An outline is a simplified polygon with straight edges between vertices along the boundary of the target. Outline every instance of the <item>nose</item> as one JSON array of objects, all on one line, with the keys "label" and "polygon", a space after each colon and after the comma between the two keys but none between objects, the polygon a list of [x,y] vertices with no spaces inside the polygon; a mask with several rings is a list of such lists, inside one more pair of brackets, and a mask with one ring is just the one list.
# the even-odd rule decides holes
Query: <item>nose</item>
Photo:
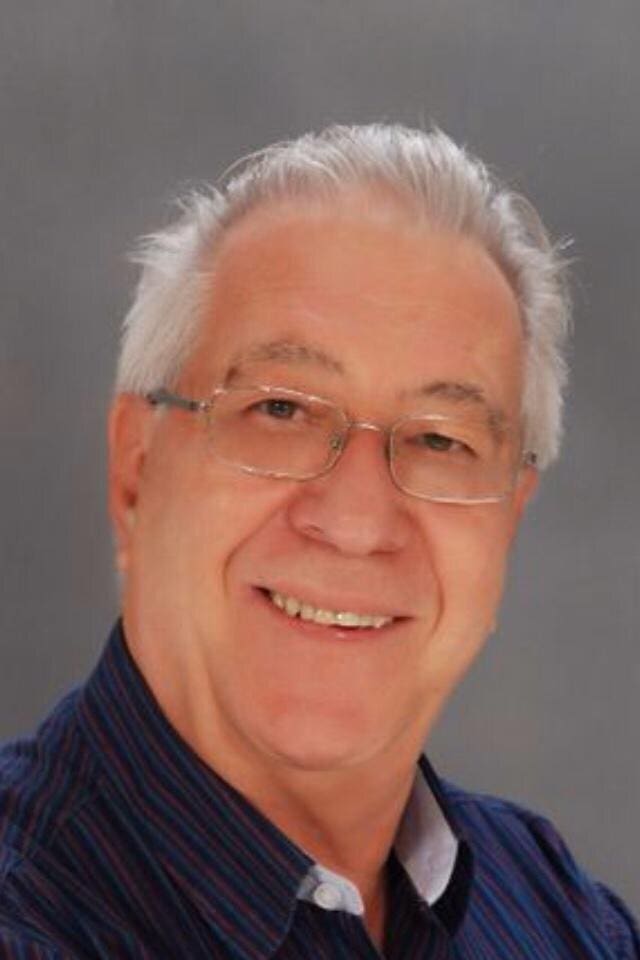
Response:
[{"label": "nose", "polygon": [[390,553],[401,549],[409,539],[411,532],[408,498],[395,487],[390,474],[383,437],[379,429],[362,424],[352,429],[346,439],[345,446],[337,462],[327,474],[316,479],[301,482],[289,507],[289,519],[295,529],[306,536],[324,543],[345,555],[364,556],[375,553]]}]

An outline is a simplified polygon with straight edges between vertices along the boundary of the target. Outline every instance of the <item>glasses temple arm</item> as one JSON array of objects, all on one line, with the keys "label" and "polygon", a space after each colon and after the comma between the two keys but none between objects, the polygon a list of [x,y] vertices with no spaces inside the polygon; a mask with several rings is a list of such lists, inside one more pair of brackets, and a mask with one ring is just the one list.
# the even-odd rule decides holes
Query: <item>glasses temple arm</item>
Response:
[{"label": "glasses temple arm", "polygon": [[170,392],[164,388],[162,388],[148,392],[145,396],[146,400],[153,406],[167,405],[193,412],[203,410],[207,402],[186,398]]}]

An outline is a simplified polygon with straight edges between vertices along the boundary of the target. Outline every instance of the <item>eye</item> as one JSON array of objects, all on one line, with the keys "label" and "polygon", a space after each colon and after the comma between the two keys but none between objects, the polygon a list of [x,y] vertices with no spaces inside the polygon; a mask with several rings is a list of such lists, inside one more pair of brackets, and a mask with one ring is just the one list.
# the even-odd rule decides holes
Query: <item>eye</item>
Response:
[{"label": "eye", "polygon": [[450,452],[454,450],[460,450],[465,448],[464,444],[457,440],[444,434],[433,432],[417,434],[413,439],[415,445],[424,447],[435,452]]},{"label": "eye", "polygon": [[286,420],[292,419],[301,408],[300,404],[289,399],[279,398],[270,398],[259,403],[254,407],[258,412],[266,414],[267,416],[275,419]]}]

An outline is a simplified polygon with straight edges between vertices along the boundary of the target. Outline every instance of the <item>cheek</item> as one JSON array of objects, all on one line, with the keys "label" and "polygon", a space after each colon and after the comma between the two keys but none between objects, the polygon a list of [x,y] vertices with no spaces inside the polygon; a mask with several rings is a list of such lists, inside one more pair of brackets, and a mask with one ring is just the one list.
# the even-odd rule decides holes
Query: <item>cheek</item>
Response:
[{"label": "cheek", "polygon": [[171,567],[171,575],[183,585],[188,579],[190,593],[197,596],[201,591],[204,601],[223,590],[228,566],[240,550],[270,521],[288,495],[288,485],[214,466],[208,461],[198,469],[184,470],[179,476],[175,474],[148,491],[141,517],[140,540],[144,543],[145,562],[153,567]]},{"label": "cheek", "polygon": [[508,511],[502,504],[468,507],[446,507],[432,526],[432,542],[434,546],[434,562],[437,569],[444,601],[444,616],[477,617],[479,627],[490,629],[495,609],[501,597],[510,538],[511,525]]},{"label": "cheek", "polygon": [[453,505],[437,511],[437,517],[431,517],[429,526],[434,572],[439,588],[439,603],[438,618],[429,642],[424,645],[419,680],[426,691],[425,702],[430,698],[441,703],[446,699],[479,653],[494,627],[499,603],[501,599],[509,540],[508,529],[502,510],[489,512],[483,507],[457,509]]}]

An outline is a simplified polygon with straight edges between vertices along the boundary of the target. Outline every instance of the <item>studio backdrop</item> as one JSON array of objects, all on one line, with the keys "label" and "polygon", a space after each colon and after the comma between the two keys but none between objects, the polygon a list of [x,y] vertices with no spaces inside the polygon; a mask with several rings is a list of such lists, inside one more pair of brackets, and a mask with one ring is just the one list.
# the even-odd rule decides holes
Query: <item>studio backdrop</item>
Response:
[{"label": "studio backdrop", "polygon": [[0,16],[0,271],[0,587],[0,735],[7,739],[31,728],[50,705],[90,669],[119,610],[106,508],[105,420],[122,317],[136,276],[125,255],[137,236],[169,220],[173,193],[217,177],[231,161],[270,142],[335,122],[399,121],[422,126],[435,122],[484,158],[540,207],[554,236],[573,239],[575,327],[565,449],[561,461],[548,473],[518,539],[502,618],[481,660],[456,694],[428,748],[443,774],[465,785],[514,798],[551,816],[589,869],[640,910],[640,749],[640,425],[640,204],[639,176],[640,4],[632,0],[311,0],[3,0]]}]

